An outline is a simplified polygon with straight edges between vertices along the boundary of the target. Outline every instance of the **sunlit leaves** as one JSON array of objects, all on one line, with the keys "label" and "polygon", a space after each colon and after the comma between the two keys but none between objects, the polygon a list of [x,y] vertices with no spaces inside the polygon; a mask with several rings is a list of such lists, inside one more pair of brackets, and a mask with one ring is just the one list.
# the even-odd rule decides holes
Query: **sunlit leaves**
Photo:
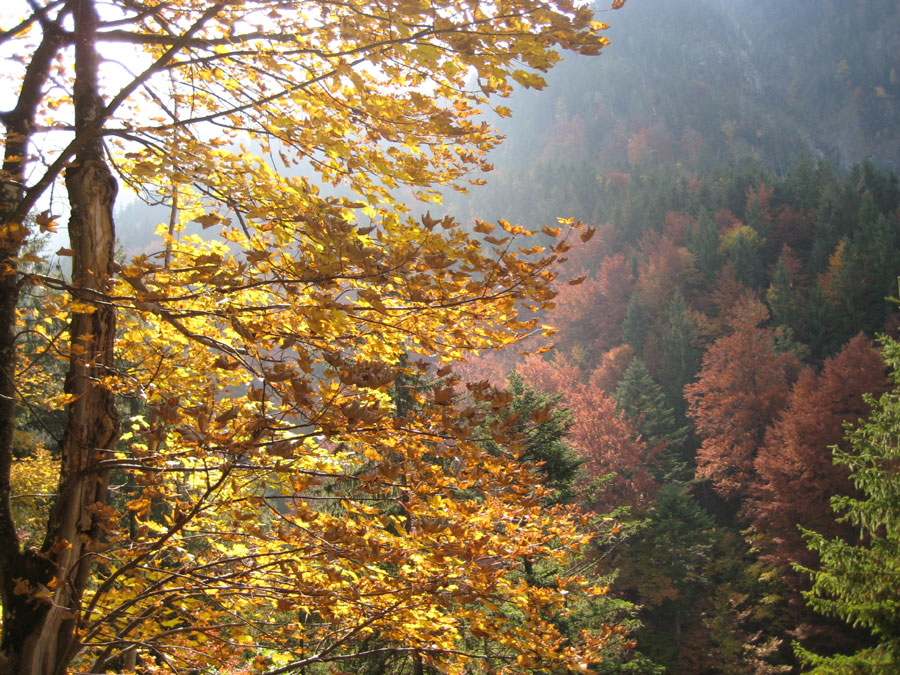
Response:
[{"label": "sunlit leaves", "polygon": [[57,487],[56,482],[59,469],[59,463],[46,448],[31,441],[28,456],[13,463],[10,481],[12,506],[16,519],[22,530],[23,539],[34,545],[38,544],[42,533],[46,509],[53,498]]},{"label": "sunlit leaves", "polygon": [[[109,502],[94,501],[78,516],[93,524],[84,542],[95,572],[74,612],[81,649],[78,666],[97,673],[118,668],[123,653],[136,655],[138,669],[291,669],[365,654],[368,642],[456,674],[482,661],[498,672],[596,663],[615,630],[600,626],[572,646],[544,618],[567,614],[567,593],[603,593],[564,570],[586,541],[577,516],[564,508],[545,509],[537,469],[517,461],[523,449],[509,422],[483,423],[510,404],[509,394],[478,385],[463,389],[441,365],[524,338],[554,296],[552,266],[576,224],[549,231],[550,243],[505,220],[468,229],[444,215],[410,217],[408,196],[439,204],[441,190],[490,168],[486,154],[500,139],[478,116],[493,94],[506,96],[514,83],[538,88],[563,49],[595,55],[605,43],[588,9],[567,0],[488,6],[478,2],[439,7],[417,2],[199,2],[174,0],[133,16],[131,5],[113,3],[98,40],[127,50],[121,61],[141,77],[103,79],[102,135],[120,177],[146,197],[171,207],[154,246],[120,263],[89,292],[52,279],[72,299],[47,302],[52,324],[33,329],[55,354],[79,367],[94,358],[83,335],[66,344],[61,327],[69,316],[116,312],[116,361],[91,384],[112,391],[129,414],[118,445],[93,449],[88,475],[111,475]],[[61,50],[52,95],[39,103],[38,119],[70,123],[72,56]],[[526,585],[517,569],[525,559],[542,559],[560,570],[553,586]],[[18,248],[27,233],[12,217],[2,235]],[[76,416],[79,398],[45,396]],[[57,153],[43,188],[72,157]],[[497,453],[483,451],[484,434],[496,441]],[[37,228],[52,230],[53,216],[42,214]],[[60,249],[80,263],[81,247]],[[72,147],[94,140],[80,135]]]}]

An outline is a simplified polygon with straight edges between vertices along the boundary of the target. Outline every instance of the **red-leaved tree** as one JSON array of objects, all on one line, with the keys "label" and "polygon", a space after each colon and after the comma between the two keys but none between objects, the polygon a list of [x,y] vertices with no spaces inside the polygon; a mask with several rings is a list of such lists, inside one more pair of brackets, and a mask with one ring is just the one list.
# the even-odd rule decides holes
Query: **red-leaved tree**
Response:
[{"label": "red-leaved tree", "polygon": [[601,358],[599,363],[590,374],[589,381],[590,385],[610,394],[615,392],[617,385],[621,381],[634,357],[634,351],[629,344],[623,344],[608,350]]},{"label": "red-leaved tree", "polygon": [[644,235],[640,243],[640,262],[637,285],[637,291],[643,305],[653,314],[664,314],[675,290],[680,289],[685,290],[698,282],[695,257],[684,247],[676,245],[671,238],[650,229]]},{"label": "red-leaved tree", "polygon": [[525,356],[516,366],[516,371],[526,383],[543,393],[550,394],[561,394],[581,380],[581,370],[572,364],[560,352],[555,352],[553,358],[549,360],[544,358],[540,355],[532,354]]},{"label": "red-leaved tree", "polygon": [[624,255],[618,254],[603,259],[596,273],[596,278],[588,278],[580,283],[560,283],[557,289],[556,306],[548,315],[547,322],[557,328],[559,332],[555,340],[556,345],[567,352],[576,347],[591,356],[598,356],[622,341],[622,324],[634,284],[630,266]]},{"label": "red-leaved tree", "polygon": [[568,438],[584,461],[587,474],[593,479],[616,474],[607,480],[602,491],[594,495],[593,506],[600,512],[606,512],[623,505],[635,507],[645,506],[658,486],[647,471],[659,450],[648,446],[638,435],[633,427],[618,410],[615,401],[600,389],[589,385],[579,385],[571,390],[565,399],[574,414],[574,422]]},{"label": "red-leaved tree", "polygon": [[737,303],[730,322],[733,333],[717,340],[704,355],[700,374],[697,381],[685,387],[685,396],[689,404],[689,411],[702,442],[698,454],[697,477],[711,480],[715,491],[725,498],[743,497],[755,480],[754,458],[764,441],[766,429],[785,405],[792,380],[799,368],[799,361],[792,353],[779,353],[776,348],[774,331],[762,325],[770,318],[766,307],[751,294],[747,294]]},{"label": "red-leaved tree", "polygon": [[835,493],[849,494],[853,492],[845,467],[833,464],[830,447],[842,443],[846,422],[854,422],[869,415],[869,406],[862,398],[863,393],[878,395],[887,389],[888,383],[881,354],[863,334],[859,334],[844,346],[840,353],[826,362],[820,375],[809,369],[804,370],[791,390],[784,412],[768,431],[764,443],[755,460],[758,482],[744,508],[768,542],[768,555],[790,575],[790,562],[799,562],[807,566],[815,562],[803,541],[797,525],[831,536],[850,533],[846,527],[835,522],[830,500]]}]

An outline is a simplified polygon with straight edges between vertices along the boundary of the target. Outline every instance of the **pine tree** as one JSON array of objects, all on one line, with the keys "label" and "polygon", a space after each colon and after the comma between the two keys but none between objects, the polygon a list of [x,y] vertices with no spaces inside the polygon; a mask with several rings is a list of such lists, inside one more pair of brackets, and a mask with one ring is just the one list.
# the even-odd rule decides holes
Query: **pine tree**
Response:
[{"label": "pine tree", "polygon": [[880,330],[891,305],[885,299],[895,290],[897,277],[900,271],[900,234],[896,218],[888,212],[879,211],[874,198],[868,194],[863,198],[858,217],[858,226],[850,239],[847,253],[848,273],[848,287],[845,292],[854,296],[854,306],[858,315],[855,327],[870,331]]},{"label": "pine tree", "polygon": [[700,360],[700,351],[695,347],[696,329],[688,313],[689,309],[684,297],[680,291],[676,291],[668,307],[668,327],[662,343],[662,359],[660,379],[671,405],[680,407],[682,403],[681,391],[685,384],[691,380],[697,371]]},{"label": "pine tree", "polygon": [[630,590],[647,610],[646,618],[648,625],[641,635],[643,647],[650,657],[663,663],[675,661],[686,623],[695,617],[692,608],[707,582],[704,571],[712,546],[714,522],[683,485],[670,484],[662,487],[656,495],[653,507],[649,510],[640,530],[627,542],[620,556],[622,567],[617,587]]},{"label": "pine tree", "polygon": [[648,334],[649,327],[649,323],[646,311],[636,293],[630,297],[623,322],[622,329],[624,341],[631,346],[636,354],[641,354]]},{"label": "pine tree", "polygon": [[778,325],[788,327],[794,326],[795,308],[793,285],[785,261],[784,256],[780,256],[776,265],[771,282],[766,293],[766,299],[774,321]]},{"label": "pine tree", "polygon": [[765,272],[760,254],[760,250],[765,242],[753,228],[748,226],[743,226],[736,230],[727,240],[726,255],[728,260],[734,264],[739,279],[749,288],[758,288],[765,282]]},{"label": "pine tree", "polygon": [[553,491],[547,502],[552,504],[569,503],[574,499],[574,485],[582,462],[564,439],[572,425],[572,413],[560,405],[560,395],[551,396],[539,393],[526,385],[520,375],[514,373],[509,376],[509,391],[513,396],[511,403],[503,413],[505,417],[517,417],[520,431],[524,436],[524,450],[521,456],[521,461],[538,463],[544,478],[543,485]]}]

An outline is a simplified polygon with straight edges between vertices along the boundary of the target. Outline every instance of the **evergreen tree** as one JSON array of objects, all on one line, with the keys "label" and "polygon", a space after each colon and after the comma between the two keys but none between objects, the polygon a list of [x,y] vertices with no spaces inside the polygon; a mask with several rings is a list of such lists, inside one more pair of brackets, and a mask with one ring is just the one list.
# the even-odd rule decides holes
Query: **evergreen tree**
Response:
[{"label": "evergreen tree", "polygon": [[813,277],[826,269],[829,256],[843,235],[850,229],[855,212],[855,208],[851,209],[846,199],[841,199],[847,191],[836,182],[830,189],[823,190],[815,209],[815,215],[812,249],[808,265],[809,273]]},{"label": "evergreen tree", "polygon": [[636,292],[630,296],[622,326],[624,342],[631,346],[636,354],[642,354],[649,329],[649,322],[645,309]]},{"label": "evergreen tree", "polygon": [[815,207],[823,190],[835,184],[837,180],[833,166],[829,162],[822,160],[814,164],[805,159],[791,167],[788,172],[779,191],[779,201],[791,204],[795,207],[804,211]]},{"label": "evergreen tree", "polygon": [[761,248],[764,242],[753,228],[746,226],[737,230],[730,242],[727,251],[727,258],[734,266],[739,280],[751,289],[759,288],[765,281],[765,271],[760,253]]},{"label": "evergreen tree", "polygon": [[657,493],[654,506],[649,510],[640,530],[627,542],[620,556],[623,565],[617,587],[630,591],[644,608],[646,627],[638,636],[643,651],[659,663],[672,665],[677,661],[686,623],[697,618],[692,608],[708,582],[704,573],[713,538],[713,520],[683,485],[671,484],[662,487]]},{"label": "evergreen tree", "polygon": [[808,347],[811,355],[815,360],[821,361],[832,352],[836,346],[834,336],[830,329],[834,324],[834,311],[827,301],[821,284],[816,284],[812,289],[805,307],[801,310],[802,336],[805,343]]},{"label": "evergreen tree", "polygon": [[794,299],[793,285],[783,256],[780,256],[776,265],[771,282],[766,293],[766,298],[773,319],[776,324],[781,326],[790,327],[794,326],[795,311],[796,311]]},{"label": "evergreen tree", "polygon": [[849,178],[849,182],[860,186],[873,199],[879,210],[883,213],[890,213],[896,210],[900,204],[900,186],[897,175],[877,167],[871,160],[867,159],[861,163],[854,166]]},{"label": "evergreen tree", "polygon": [[712,281],[722,262],[719,252],[720,236],[717,226],[708,212],[704,209],[700,213],[696,227],[690,239],[688,248],[696,256],[698,267],[704,279],[707,283]]},{"label": "evergreen tree", "polygon": [[662,361],[661,376],[662,384],[672,406],[679,411],[685,409],[681,390],[694,376],[699,366],[700,352],[694,345],[696,334],[695,326],[688,314],[688,305],[679,289],[674,295],[669,305],[667,330],[662,342]]},{"label": "evergreen tree", "polygon": [[[579,494],[579,479],[583,478],[582,461],[566,440],[573,418],[571,411],[561,405],[561,395],[540,394],[525,383],[519,374],[513,373],[508,376],[509,387],[507,391],[513,398],[499,415],[488,418],[488,428],[505,423],[515,424],[524,441],[520,461],[537,464],[544,477],[544,485],[553,491],[545,502],[547,507],[572,502],[585,494]],[[607,595],[590,598],[573,598],[568,613],[545,617],[568,639],[574,641],[580,639],[581,631],[609,621],[612,616],[627,630],[637,630],[641,624],[635,617],[637,609],[631,601]],[[660,672],[659,668],[645,656],[634,649],[634,643],[626,637],[625,631],[620,631],[620,635],[613,639],[603,661],[592,665],[591,671],[606,675],[629,673],[648,675]],[[559,566],[556,561],[524,558],[522,566],[523,576],[529,585],[535,587],[552,587],[558,583]],[[608,586],[615,576],[610,561],[600,554],[578,560],[576,564],[599,585]],[[620,538],[633,529],[633,522],[620,523],[609,514],[603,513],[593,519],[593,530],[605,541],[621,528]],[[506,610],[512,619],[518,610],[511,607]],[[393,673],[397,670],[383,670],[378,673]],[[571,671],[553,670],[560,675]]]},{"label": "evergreen tree", "polygon": [[504,417],[517,419],[520,431],[525,436],[524,451],[521,456],[522,461],[538,463],[545,478],[544,485],[553,491],[548,503],[570,503],[574,498],[574,487],[581,461],[573,450],[564,440],[572,424],[571,412],[559,405],[560,396],[551,396],[539,393],[525,384],[520,375],[513,373],[509,375],[508,391],[513,397],[509,406],[503,413]]},{"label": "evergreen tree", "polygon": [[673,409],[667,404],[665,395],[661,387],[655,382],[641,359],[635,357],[629,366],[613,397],[622,413],[634,426],[648,444],[652,446],[660,445],[665,448],[656,477],[661,482],[688,478],[687,470],[681,458],[681,454],[688,435],[688,427],[680,423]]},{"label": "evergreen tree", "polygon": [[896,218],[880,211],[873,197],[867,194],[863,199],[858,216],[858,225],[850,238],[847,254],[848,275],[845,293],[853,296],[851,302],[856,314],[855,327],[871,332],[882,328],[885,317],[891,306],[885,298],[895,290],[897,277],[900,272],[900,238]]}]

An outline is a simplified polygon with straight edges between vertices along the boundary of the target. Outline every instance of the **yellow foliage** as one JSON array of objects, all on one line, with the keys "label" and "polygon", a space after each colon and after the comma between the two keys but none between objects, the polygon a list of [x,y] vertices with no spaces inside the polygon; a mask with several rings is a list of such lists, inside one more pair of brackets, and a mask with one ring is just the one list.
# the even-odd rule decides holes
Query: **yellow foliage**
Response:
[{"label": "yellow foliage", "polygon": [[[431,390],[444,364],[515,342],[535,326],[526,312],[548,307],[553,297],[551,264],[568,245],[528,246],[532,233],[511,223],[469,229],[445,215],[412,217],[398,195],[411,194],[438,204],[441,186],[455,186],[474,170],[488,170],[487,153],[500,139],[479,117],[479,108],[511,92],[514,82],[538,88],[563,49],[596,55],[607,42],[585,4],[515,0],[501,7],[472,0],[451,3],[287,0],[170,1],[136,13],[131,3],[115,1],[100,13],[118,20],[103,35],[134,50],[122,63],[155,65],[129,83],[106,82],[103,137],[122,177],[168,205],[173,221],[158,228],[154,247],[118,265],[96,257],[101,246],[72,239],[73,281],[39,279],[72,295],[43,308],[53,320],[24,348],[17,374],[25,397],[64,409],[70,421],[62,465],[41,449],[14,469],[18,499],[36,510],[16,514],[29,530],[42,517],[29,494],[46,494],[61,476],[60,508],[77,508],[77,536],[54,540],[44,557],[66,583],[36,576],[27,586],[72,614],[80,650],[76,671],[103,672],[117,669],[122,650],[136,649],[139,667],[221,671],[241,667],[299,672],[305,665],[351,660],[369,647],[417,656],[444,673],[464,673],[489,657],[493,673],[572,668],[600,660],[616,632],[602,626],[573,646],[544,617],[566,615],[568,593],[600,593],[581,577],[561,575],[558,589],[525,584],[520,569],[525,560],[549,560],[561,569],[588,544],[576,512],[545,506],[537,472],[519,462],[523,441],[512,427],[487,419],[510,403],[508,394],[452,379]],[[52,99],[39,102],[36,117],[70,129],[72,73],[89,70],[89,0],[58,8],[79,36],[79,50],[59,50]],[[109,393],[132,415],[114,447],[75,447],[69,434],[116,417],[97,392]],[[96,346],[98,329],[116,327],[114,360]],[[66,153],[95,143],[94,131],[77,126]],[[60,154],[46,161],[48,186],[75,155]],[[64,391],[45,361],[57,357],[71,370]],[[27,61],[34,44],[14,31],[7,38]],[[4,222],[13,223],[35,193],[23,194]],[[81,564],[93,565],[91,581],[74,590]],[[114,270],[107,278],[86,260],[91,257]],[[574,224],[544,234],[565,237],[582,226]],[[99,484],[100,500],[77,500]],[[500,448],[492,455],[483,448],[486,436]]]},{"label": "yellow foliage", "polygon": [[753,227],[737,223],[721,236],[719,251],[721,254],[726,255],[735,247],[740,240],[744,241],[748,244],[756,251],[765,244],[765,239],[761,237]]},{"label": "yellow foliage", "polygon": [[10,479],[11,494],[10,498],[15,522],[19,529],[19,534],[26,545],[37,546],[42,542],[43,532],[50,506],[56,491],[59,474],[59,463],[41,443],[32,443],[29,455],[12,463]]}]

